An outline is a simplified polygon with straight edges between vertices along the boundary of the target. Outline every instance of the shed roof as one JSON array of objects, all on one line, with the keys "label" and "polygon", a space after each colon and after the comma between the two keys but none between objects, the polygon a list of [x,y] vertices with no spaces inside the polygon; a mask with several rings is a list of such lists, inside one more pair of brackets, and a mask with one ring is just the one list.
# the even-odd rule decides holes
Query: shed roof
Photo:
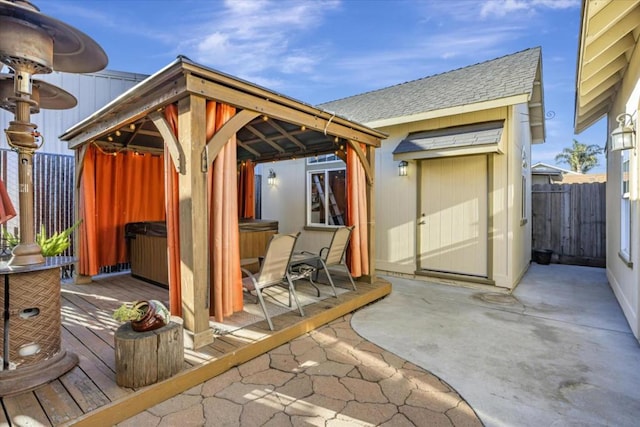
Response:
[{"label": "shed roof", "polygon": [[[401,141],[393,152],[394,158],[407,157],[399,155],[413,153],[412,158],[437,157],[444,156],[448,152],[454,149],[469,148],[477,148],[480,146],[497,145],[501,138],[504,126],[504,120],[490,122],[425,131],[410,133],[406,138]],[[431,153],[423,153],[429,151],[438,151],[438,155]]]},{"label": "shed roof", "polygon": [[531,125],[539,128],[533,131],[534,142],[544,142],[544,113],[541,62],[541,47],[535,47],[495,59],[458,69],[385,88],[318,105],[328,111],[334,111],[342,116],[375,127],[388,124],[397,124],[416,120],[415,116],[427,112],[443,110],[455,107],[483,103],[488,101],[505,100],[506,105],[522,102],[524,94],[524,101],[529,103]]}]

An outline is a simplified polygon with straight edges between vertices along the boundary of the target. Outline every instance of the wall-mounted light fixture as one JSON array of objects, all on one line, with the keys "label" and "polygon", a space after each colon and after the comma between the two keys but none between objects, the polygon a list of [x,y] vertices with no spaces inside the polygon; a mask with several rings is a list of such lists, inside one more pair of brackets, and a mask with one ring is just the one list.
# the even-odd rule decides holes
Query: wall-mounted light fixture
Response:
[{"label": "wall-mounted light fixture", "polygon": [[276,175],[275,171],[272,168],[271,170],[270,168],[269,173],[267,180],[268,185],[272,186],[275,185]]},{"label": "wall-mounted light fixture", "polygon": [[611,143],[610,150],[613,151],[624,150],[634,148],[635,144],[635,134],[633,118],[630,114],[624,113],[618,115],[616,119],[620,125],[611,132]]},{"label": "wall-mounted light fixture", "polygon": [[407,176],[407,172],[408,162],[403,160],[404,161],[400,161],[398,165],[398,175],[401,176]]}]

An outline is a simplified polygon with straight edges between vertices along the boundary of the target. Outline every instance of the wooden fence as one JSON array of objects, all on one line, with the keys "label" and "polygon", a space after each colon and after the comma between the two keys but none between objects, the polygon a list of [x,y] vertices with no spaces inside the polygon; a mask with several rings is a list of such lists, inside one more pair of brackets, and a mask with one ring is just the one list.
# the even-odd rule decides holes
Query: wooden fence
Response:
[{"label": "wooden fence", "polygon": [[549,249],[553,251],[552,261],[557,263],[604,267],[606,263],[606,202],[605,183],[586,183],[582,184],[537,184],[532,186],[532,249]]}]

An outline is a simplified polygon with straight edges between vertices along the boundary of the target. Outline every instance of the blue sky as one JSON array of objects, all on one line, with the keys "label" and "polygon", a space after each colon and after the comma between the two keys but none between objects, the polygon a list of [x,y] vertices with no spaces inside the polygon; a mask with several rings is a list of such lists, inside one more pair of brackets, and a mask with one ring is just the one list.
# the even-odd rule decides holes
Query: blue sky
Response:
[{"label": "blue sky", "polygon": [[[545,144],[534,146],[531,161],[555,164],[554,157],[575,138],[580,142],[603,146],[607,137],[604,119],[576,137],[573,133],[573,112],[575,93],[575,71],[580,22],[580,0],[329,0],[307,1],[279,0],[181,0],[41,0],[34,2],[42,11],[87,33],[101,45],[109,57],[108,69],[151,74],[168,64],[181,54],[195,61],[311,104],[317,104],[448,71],[541,45],[543,54],[543,76],[546,112],[555,116],[547,120],[547,139]],[[604,158],[598,167],[594,172],[604,172]]]}]

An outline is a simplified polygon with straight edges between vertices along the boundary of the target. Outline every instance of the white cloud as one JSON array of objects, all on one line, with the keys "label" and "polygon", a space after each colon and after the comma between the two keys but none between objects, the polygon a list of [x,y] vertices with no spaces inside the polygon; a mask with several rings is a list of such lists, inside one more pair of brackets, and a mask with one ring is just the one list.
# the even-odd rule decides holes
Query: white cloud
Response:
[{"label": "white cloud", "polygon": [[501,17],[514,12],[525,10],[529,10],[531,6],[528,2],[516,0],[489,0],[483,4],[479,15],[483,18],[491,16],[496,17]]},{"label": "white cloud", "polygon": [[544,8],[557,9],[565,9],[579,6],[579,0],[488,0],[481,6],[480,15],[482,18],[493,17],[502,17],[520,12],[524,12],[529,15],[534,14],[540,9]]},{"label": "white cloud", "polygon": [[326,19],[327,14],[339,6],[339,2],[334,0],[315,2],[282,2],[270,0],[227,0],[220,12],[212,12],[208,22],[199,25],[199,29],[183,42],[181,47],[192,54],[196,61],[216,67],[223,67],[234,74],[247,79],[258,80],[267,73],[279,73],[310,72],[322,57],[321,52],[306,42],[304,50],[296,47],[300,40],[311,32]]}]

